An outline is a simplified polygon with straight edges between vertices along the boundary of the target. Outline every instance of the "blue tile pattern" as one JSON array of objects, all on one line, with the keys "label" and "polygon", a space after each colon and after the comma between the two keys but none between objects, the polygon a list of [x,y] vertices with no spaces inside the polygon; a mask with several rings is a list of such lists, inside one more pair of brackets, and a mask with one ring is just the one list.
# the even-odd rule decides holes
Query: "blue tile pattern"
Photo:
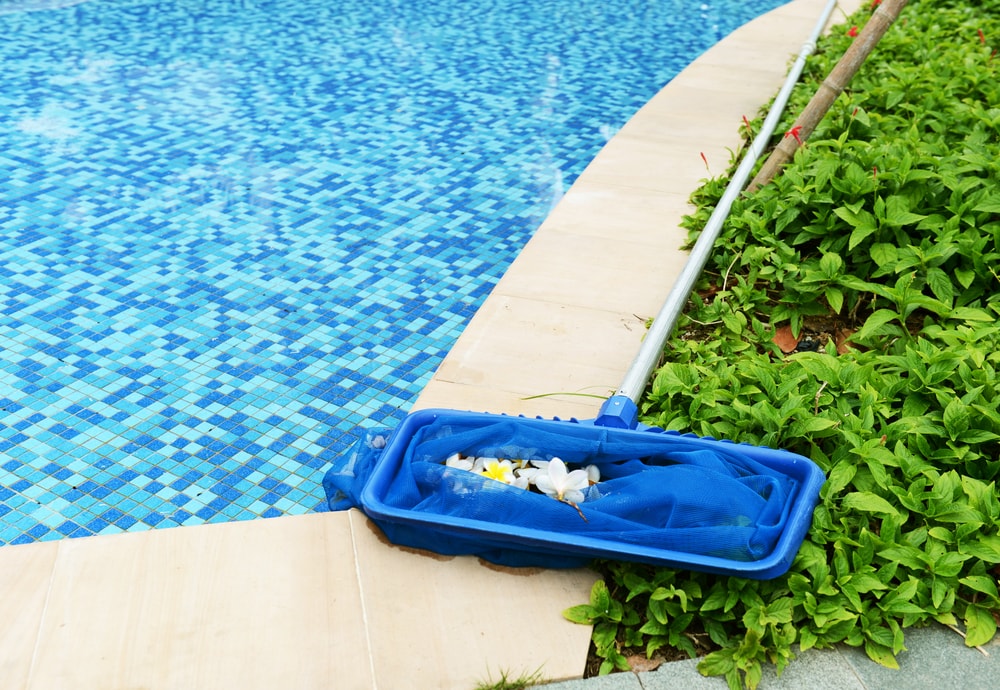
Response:
[{"label": "blue tile pattern", "polygon": [[329,461],[349,445],[354,428],[398,423],[483,298],[562,193],[615,129],[689,61],[732,29],[780,1],[608,2],[604,0],[433,0],[405,3],[364,0],[0,0],[0,428],[0,545],[322,510],[321,476]]}]

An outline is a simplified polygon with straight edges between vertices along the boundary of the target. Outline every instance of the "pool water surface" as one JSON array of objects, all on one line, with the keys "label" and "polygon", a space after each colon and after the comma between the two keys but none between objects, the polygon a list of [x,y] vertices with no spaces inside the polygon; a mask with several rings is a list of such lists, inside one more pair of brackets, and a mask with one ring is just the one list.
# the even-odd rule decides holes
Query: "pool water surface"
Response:
[{"label": "pool water surface", "polygon": [[350,445],[356,428],[398,424],[478,306],[569,185],[621,125],[695,57],[742,24],[782,1],[592,0],[261,1],[213,0],[0,0],[0,411],[0,545],[143,529],[293,514],[323,509],[322,476],[330,461]]}]

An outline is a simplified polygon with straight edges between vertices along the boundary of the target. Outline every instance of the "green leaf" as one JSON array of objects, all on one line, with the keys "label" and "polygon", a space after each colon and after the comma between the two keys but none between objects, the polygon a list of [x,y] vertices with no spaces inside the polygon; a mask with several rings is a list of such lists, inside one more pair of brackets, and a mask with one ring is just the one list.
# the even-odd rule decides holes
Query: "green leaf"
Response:
[{"label": "green leaf", "polygon": [[873,260],[879,267],[886,267],[895,268],[898,261],[898,251],[895,245],[887,243],[874,243],[870,250],[870,254]]},{"label": "green leaf", "polygon": [[646,621],[638,631],[640,633],[644,635],[657,636],[667,635],[669,632],[669,627],[666,625],[656,620],[650,620]]},{"label": "green leaf", "polygon": [[603,622],[597,624],[594,628],[592,639],[598,651],[603,652],[614,649],[616,636],[619,627],[613,623]]},{"label": "green leaf", "polygon": [[827,430],[838,425],[838,421],[823,417],[811,416],[803,420],[797,422],[792,426],[794,436],[800,436]]},{"label": "green leaf", "polygon": [[853,479],[857,472],[857,465],[847,462],[841,462],[833,467],[827,480],[823,488],[823,495],[827,497],[835,496],[847,486]]},{"label": "green leaf", "polygon": [[723,586],[716,586],[710,591],[708,596],[703,601],[699,611],[706,612],[719,610],[723,608],[728,598],[728,592]]},{"label": "green leaf", "polygon": [[667,363],[658,370],[654,379],[652,387],[653,395],[659,397],[691,392],[697,385],[699,377],[697,372],[692,366],[674,363]]},{"label": "green leaf", "polygon": [[869,658],[883,666],[891,669],[898,670],[899,666],[898,662],[890,647],[873,642],[869,640],[865,642],[865,651]]},{"label": "green leaf", "polygon": [[899,319],[899,315],[896,313],[887,309],[879,309],[871,314],[866,320],[863,326],[854,334],[854,338],[858,340],[865,340],[883,332],[885,324]]},{"label": "green leaf", "polygon": [[975,322],[995,322],[995,317],[985,310],[976,308],[966,307],[959,307],[949,311],[947,317],[952,319]]},{"label": "green leaf", "polygon": [[849,242],[848,249],[853,251],[865,238],[876,232],[878,228],[875,217],[867,211],[862,209],[854,210],[843,206],[834,209],[834,213],[853,228]]},{"label": "green leaf", "polygon": [[959,550],[963,553],[971,555],[988,563],[1000,563],[1000,536],[994,535],[982,535],[977,539],[960,545]]},{"label": "green leaf", "polygon": [[966,635],[965,642],[967,646],[972,647],[983,645],[991,641],[997,632],[997,624],[991,612],[987,609],[978,605],[971,604],[967,607],[965,615]]},{"label": "green leaf", "polygon": [[890,614],[897,616],[914,615],[920,617],[925,613],[924,609],[917,605],[909,601],[895,600],[890,603],[882,605],[883,610]]},{"label": "green leaf", "polygon": [[976,205],[973,209],[975,212],[996,213],[1000,213],[1000,194],[993,194]]},{"label": "green leaf", "polygon": [[956,268],[954,272],[956,279],[963,288],[968,289],[976,279],[976,272],[970,269]]},{"label": "green leaf", "polygon": [[799,366],[820,382],[831,382],[837,379],[841,364],[838,358],[827,355],[814,352],[803,352],[792,355],[793,361]]},{"label": "green leaf", "polygon": [[996,605],[1000,596],[995,578],[982,575],[970,575],[959,580],[960,584],[965,586],[972,590],[986,595],[992,599]]},{"label": "green leaf", "polygon": [[932,512],[934,519],[943,522],[956,524],[971,523],[982,525],[986,522],[984,516],[978,511],[968,505],[960,504],[951,504],[941,510]]},{"label": "green leaf", "polygon": [[889,587],[879,579],[873,575],[864,573],[855,573],[851,578],[851,583],[859,593],[867,593],[873,591],[884,591]]},{"label": "green leaf", "polygon": [[853,509],[865,512],[895,516],[899,515],[898,510],[884,498],[873,493],[865,491],[866,492],[855,492],[846,495],[843,500],[843,505],[847,508]]},{"label": "green leaf", "polygon": [[839,314],[843,308],[844,296],[843,291],[837,288],[829,287],[825,290],[824,295],[831,310],[835,314]]},{"label": "green leaf", "polygon": [[783,597],[773,602],[767,606],[767,615],[770,621],[777,623],[788,623],[792,621],[794,602],[790,597]]},{"label": "green leaf", "polygon": [[667,605],[661,600],[650,599],[647,606],[647,612],[649,617],[665,625],[669,624],[670,620],[670,615]]},{"label": "green leaf", "polygon": [[873,224],[867,224],[867,223],[854,228],[850,236],[849,243],[849,249],[852,251],[868,237],[877,231],[877,227]]},{"label": "green leaf", "polygon": [[607,612],[611,607],[612,600],[606,583],[602,580],[598,580],[593,584],[590,596],[590,605],[595,611],[602,612]]},{"label": "green leaf", "polygon": [[834,279],[843,271],[844,265],[844,261],[838,253],[823,253],[823,255],[819,262],[820,269],[828,279]]},{"label": "green leaf", "polygon": [[955,399],[950,402],[946,407],[943,414],[943,420],[944,426],[950,438],[954,440],[960,436],[969,428],[970,422],[970,415],[968,407],[959,400]]},{"label": "green leaf", "polygon": [[909,201],[904,197],[893,195],[888,198],[886,202],[886,219],[887,224],[893,227],[900,227],[915,224],[927,217],[926,215],[917,214],[909,212]]},{"label": "green leaf", "polygon": [[954,287],[951,278],[940,268],[935,267],[928,269],[927,280],[932,292],[936,298],[950,307],[954,301]]},{"label": "green leaf", "polygon": [[940,610],[948,598],[950,593],[954,591],[951,585],[946,581],[938,577],[934,577],[932,583],[932,605],[935,610]]},{"label": "green leaf", "polygon": [[735,648],[727,648],[710,653],[701,659],[697,666],[698,671],[704,676],[715,676],[724,675],[735,668],[736,664],[734,658]]},{"label": "green leaf", "polygon": [[953,577],[959,574],[966,560],[968,560],[969,556],[953,552],[948,552],[940,556],[935,562],[932,570],[935,575],[943,577]]},{"label": "green leaf", "polygon": [[568,620],[575,623],[588,625],[592,624],[595,619],[592,606],[586,605],[576,605],[563,611],[563,616]]},{"label": "green leaf", "polygon": [[756,690],[762,678],[762,665],[758,661],[747,665],[745,669],[745,677],[744,681],[748,690]]},{"label": "green leaf", "polygon": [[747,324],[746,315],[742,312],[725,312],[721,314],[721,319],[728,330],[734,334],[738,335],[743,333]]},{"label": "green leaf", "polygon": [[915,570],[926,570],[930,564],[927,561],[923,552],[916,548],[905,544],[897,544],[878,551],[879,556],[891,562],[894,562]]}]

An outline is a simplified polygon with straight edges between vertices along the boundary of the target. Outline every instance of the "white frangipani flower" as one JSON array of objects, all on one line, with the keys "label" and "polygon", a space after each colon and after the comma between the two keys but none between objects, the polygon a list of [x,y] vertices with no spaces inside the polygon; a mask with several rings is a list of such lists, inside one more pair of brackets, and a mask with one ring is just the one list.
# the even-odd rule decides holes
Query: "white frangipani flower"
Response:
[{"label": "white frangipani flower", "polygon": [[584,498],[583,490],[590,486],[587,471],[580,469],[569,472],[564,462],[557,457],[548,462],[545,472],[538,472],[535,477],[535,485],[542,492],[559,500],[573,504],[583,502]]},{"label": "white frangipani flower", "polygon": [[514,467],[510,460],[500,460],[496,458],[489,458],[484,460],[484,464],[482,474],[488,478],[496,480],[508,484],[512,484],[515,480]]}]

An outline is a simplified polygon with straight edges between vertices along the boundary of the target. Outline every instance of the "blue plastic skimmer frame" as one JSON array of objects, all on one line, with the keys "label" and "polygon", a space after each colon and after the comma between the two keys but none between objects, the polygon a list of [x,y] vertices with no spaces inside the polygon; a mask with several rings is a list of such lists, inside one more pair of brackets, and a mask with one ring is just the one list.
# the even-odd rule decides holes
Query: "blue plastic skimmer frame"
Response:
[{"label": "blue plastic skimmer frame", "polygon": [[[550,420],[445,410],[423,410],[409,414],[395,430],[368,430],[345,457],[337,459],[323,480],[331,510],[360,507],[394,543],[451,555],[476,555],[491,562],[513,566],[576,567],[600,557],[759,579],[775,578],[788,570],[809,528],[825,475],[811,460],[789,452],[656,429],[638,424],[638,401],[730,211],[775,128],[795,84],[837,2],[830,0],[792,67],[761,128],[738,167],[616,393],[605,402],[594,420]],[[443,464],[454,453],[464,456],[547,460],[557,456],[571,466],[597,465],[602,480],[588,488],[584,501],[573,505]]]}]

